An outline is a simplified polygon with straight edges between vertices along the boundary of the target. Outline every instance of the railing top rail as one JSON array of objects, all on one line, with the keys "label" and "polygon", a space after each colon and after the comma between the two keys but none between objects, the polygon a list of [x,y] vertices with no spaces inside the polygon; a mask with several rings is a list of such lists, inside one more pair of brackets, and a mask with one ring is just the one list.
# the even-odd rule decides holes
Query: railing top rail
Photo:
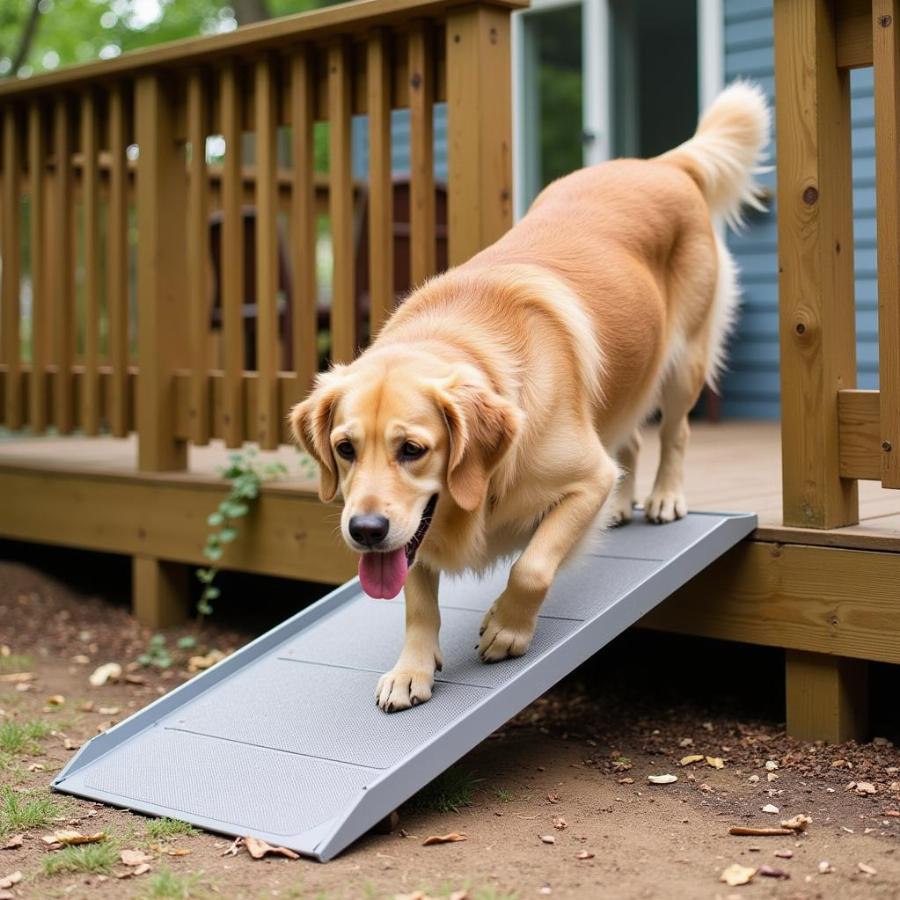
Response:
[{"label": "railing top rail", "polygon": [[[238,54],[245,55],[278,50],[306,40],[322,40],[334,36],[361,33],[378,26],[385,26],[418,18],[438,18],[451,8],[474,5],[473,0],[356,0],[351,2],[246,26],[225,34],[190,38],[127,53],[113,59],[75,65],[37,76],[0,81],[0,100],[23,97],[42,92],[78,87],[85,83],[110,80],[161,67],[190,67]],[[512,10],[527,7],[529,0],[486,0],[485,5],[504,7]]]}]

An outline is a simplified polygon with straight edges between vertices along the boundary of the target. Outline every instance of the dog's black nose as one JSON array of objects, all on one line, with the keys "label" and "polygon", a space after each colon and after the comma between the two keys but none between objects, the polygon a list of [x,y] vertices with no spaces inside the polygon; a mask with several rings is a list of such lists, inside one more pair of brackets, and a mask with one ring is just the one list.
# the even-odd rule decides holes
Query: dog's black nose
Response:
[{"label": "dog's black nose", "polygon": [[360,545],[373,549],[385,539],[389,531],[390,523],[386,517],[378,514],[354,515],[349,522],[349,531],[352,538]]}]

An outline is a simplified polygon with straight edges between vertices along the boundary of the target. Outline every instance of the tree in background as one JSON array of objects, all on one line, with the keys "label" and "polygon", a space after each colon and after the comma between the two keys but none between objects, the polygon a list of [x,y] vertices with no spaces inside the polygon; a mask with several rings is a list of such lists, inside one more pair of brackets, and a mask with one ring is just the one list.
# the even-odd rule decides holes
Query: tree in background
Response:
[{"label": "tree in background", "polygon": [[0,0],[0,77],[24,76],[52,70],[61,66],[117,56],[123,52],[183,38],[226,32],[246,24],[328,5],[335,0]]}]

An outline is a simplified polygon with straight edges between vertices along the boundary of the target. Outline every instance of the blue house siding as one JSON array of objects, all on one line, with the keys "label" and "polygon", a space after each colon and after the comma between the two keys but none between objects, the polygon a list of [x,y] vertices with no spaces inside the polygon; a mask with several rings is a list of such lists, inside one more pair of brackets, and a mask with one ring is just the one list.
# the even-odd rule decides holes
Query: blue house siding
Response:
[{"label": "blue house siding", "polygon": [[[408,110],[393,110],[391,126],[392,136],[392,168],[395,176],[406,175],[410,172],[410,119]],[[354,177],[364,181],[368,176],[368,124],[366,116],[358,116],[353,119],[352,132],[352,167]],[[434,105],[434,161],[435,177],[439,180],[447,180],[447,152],[446,103],[439,103]]]},{"label": "blue house siding", "polygon": [[[774,207],[768,215],[752,217],[744,233],[729,236],[729,244],[742,271],[742,314],[731,346],[729,370],[723,381],[723,414],[730,417],[778,418],[780,413],[778,295],[777,278],[777,233]],[[854,190],[858,381],[860,387],[877,388],[877,312],[875,266],[874,142],[872,83],[872,70],[858,70],[851,73],[853,166]],[[761,84],[772,102],[774,98],[773,18],[771,0],[725,0],[725,60],[726,80],[745,76]],[[774,193],[775,173],[770,172],[758,179]],[[769,164],[775,164],[774,143],[769,149]]]}]

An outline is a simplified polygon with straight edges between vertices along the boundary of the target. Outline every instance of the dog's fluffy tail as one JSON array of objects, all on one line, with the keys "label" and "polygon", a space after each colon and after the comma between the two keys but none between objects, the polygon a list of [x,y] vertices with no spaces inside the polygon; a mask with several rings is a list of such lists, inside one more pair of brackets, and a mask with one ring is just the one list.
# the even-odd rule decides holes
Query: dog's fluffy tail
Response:
[{"label": "dog's fluffy tail", "polygon": [[695,135],[687,141],[658,158],[682,167],[697,183],[704,195],[713,216],[736,228],[742,224],[742,207],[749,206],[761,210],[765,208],[760,198],[760,190],[752,175],[759,170],[763,151],[769,139],[771,115],[764,93],[758,85],[745,81],[736,81],[722,91],[702,116]]}]

